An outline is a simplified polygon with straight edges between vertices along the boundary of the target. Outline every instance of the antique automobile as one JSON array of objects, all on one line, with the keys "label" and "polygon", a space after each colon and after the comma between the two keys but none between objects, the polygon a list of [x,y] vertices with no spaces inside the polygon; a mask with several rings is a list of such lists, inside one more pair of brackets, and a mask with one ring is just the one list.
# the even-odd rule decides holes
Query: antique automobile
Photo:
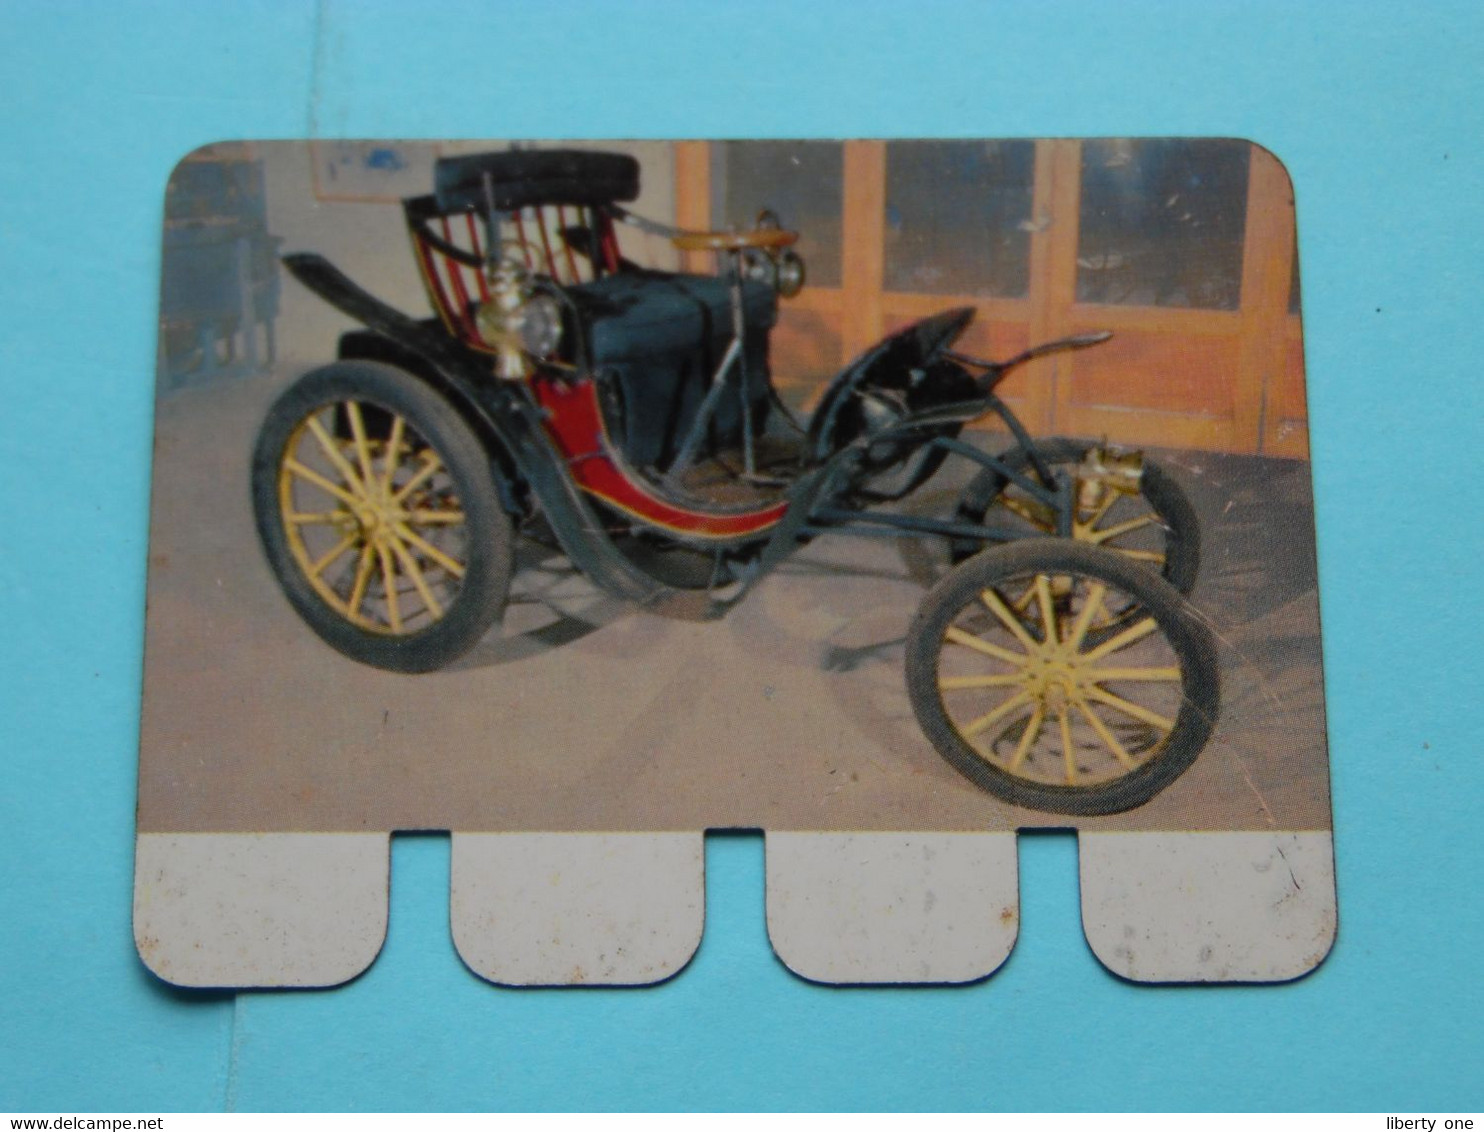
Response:
[{"label": "antique automobile", "polygon": [[[549,541],[600,589],[662,614],[719,617],[799,546],[825,533],[941,539],[945,572],[919,608],[906,641],[906,687],[920,726],[940,755],[980,787],[1014,805],[1081,816],[1122,811],[1148,801],[1192,764],[1209,738],[1219,709],[1219,677],[1214,641],[1186,600],[1199,566],[1198,520],[1178,486],[1141,454],[1090,443],[1034,440],[995,390],[1008,373],[1036,356],[1092,347],[1110,335],[1094,332],[1039,345],[1003,362],[973,357],[954,348],[975,310],[951,309],[891,333],[832,378],[807,420],[797,420],[773,387],[768,344],[779,306],[805,283],[794,234],[765,212],[751,230],[680,231],[634,215],[639,166],[627,155],[572,150],[516,150],[439,159],[433,193],[403,202],[413,248],[436,318],[417,320],[379,301],[318,254],[291,254],[283,262],[301,283],[364,327],[340,338],[338,359],[301,377],[272,405],[255,446],[252,496],[263,547],[288,600],[320,638],[353,660],[406,674],[437,670],[465,654],[499,621],[511,586],[517,536]],[[652,270],[626,259],[618,236],[629,225],[686,252],[715,252],[717,274]],[[930,517],[902,504],[950,459],[972,464],[951,514]],[[961,435],[968,424],[991,415],[1009,429],[1010,449],[994,455]]]}]

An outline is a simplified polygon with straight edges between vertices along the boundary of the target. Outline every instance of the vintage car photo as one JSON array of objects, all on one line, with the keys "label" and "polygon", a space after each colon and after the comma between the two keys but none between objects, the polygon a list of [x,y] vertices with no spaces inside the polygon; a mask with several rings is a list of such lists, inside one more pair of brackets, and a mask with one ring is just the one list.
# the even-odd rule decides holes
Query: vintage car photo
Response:
[{"label": "vintage car photo", "polygon": [[270,143],[203,150],[178,167],[168,201],[141,828],[995,828],[1101,820],[1179,828],[1308,828],[1328,821],[1303,405],[1291,191],[1281,165],[1248,142]]}]

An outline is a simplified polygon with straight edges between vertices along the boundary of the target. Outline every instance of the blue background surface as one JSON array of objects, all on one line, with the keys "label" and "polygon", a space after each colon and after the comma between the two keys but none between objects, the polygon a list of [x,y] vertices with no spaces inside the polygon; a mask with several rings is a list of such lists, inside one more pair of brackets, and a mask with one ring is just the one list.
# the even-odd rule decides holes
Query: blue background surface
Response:
[{"label": "blue background surface", "polygon": [[[1484,6],[1473,4],[900,3],[812,5],[754,1],[729,12],[683,4],[361,4],[24,4],[0,0],[0,472],[3,504],[0,858],[0,1110],[485,1107],[830,1107],[1479,1109],[1484,1106],[1484,914],[1481,910],[1480,607],[1481,284],[1484,280]],[[137,964],[128,928],[162,187],[176,158],[207,140],[311,135],[420,137],[1241,135],[1263,142],[1285,161],[1297,186],[1343,925],[1336,951],[1314,977],[1280,988],[1149,989],[1122,984],[1099,968],[1080,936],[1071,838],[1022,839],[1023,939],[1001,974],[970,989],[835,990],[795,980],[771,957],[763,927],[761,838],[731,835],[710,840],[707,936],[695,963],[667,986],[643,991],[513,991],[490,988],[462,969],[448,942],[445,838],[397,839],[389,942],[369,975],[335,992],[207,996],[171,992]]]}]

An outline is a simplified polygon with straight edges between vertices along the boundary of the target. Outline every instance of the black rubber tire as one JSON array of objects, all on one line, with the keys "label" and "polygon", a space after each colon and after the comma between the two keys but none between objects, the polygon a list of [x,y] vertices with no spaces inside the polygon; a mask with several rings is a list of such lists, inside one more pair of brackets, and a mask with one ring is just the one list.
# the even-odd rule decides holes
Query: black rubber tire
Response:
[{"label": "black rubber tire", "polygon": [[[983,552],[956,567],[930,592],[913,621],[907,638],[906,677],[909,696],[923,732],[946,761],[976,785],[1010,805],[1076,817],[1120,813],[1144,804],[1165,789],[1193,764],[1211,735],[1220,710],[1219,664],[1214,639],[1177,591],[1140,564],[1102,548],[1064,539],[1030,539]],[[1081,786],[1036,781],[1010,772],[973,748],[952,722],[939,685],[939,667],[947,630],[959,615],[981,601],[980,594],[1038,574],[1096,580],[1136,597],[1145,615],[1152,617],[1180,667],[1180,701],[1173,727],[1155,752],[1119,778]]]},{"label": "black rubber tire", "polygon": [[[1193,590],[1200,569],[1200,523],[1195,509],[1180,486],[1154,461],[1144,461],[1141,479],[1141,494],[1166,529],[1165,556],[1161,577],[1181,593],[1188,595]],[[1009,482],[1003,474],[993,468],[985,468],[977,474],[962,494],[958,509],[958,518],[973,523],[983,523]],[[1053,469],[1076,467],[1094,445],[1088,441],[1054,438],[1035,442],[1038,452]],[[982,544],[955,539],[949,544],[954,563],[964,561],[980,551]],[[1029,460],[1023,448],[1017,448],[1001,458],[1014,470],[1028,474]],[[1028,525],[1028,535],[1034,538],[1036,534]]]},{"label": "black rubber tire", "polygon": [[[420,673],[443,668],[469,651],[501,616],[507,599],[513,568],[514,527],[500,500],[488,451],[456,409],[422,380],[396,367],[372,361],[342,361],[314,370],[285,391],[271,407],[259,433],[252,461],[252,500],[259,534],[269,563],[291,605],[315,633],[343,655],[367,665],[395,672]],[[349,401],[397,415],[439,455],[465,517],[465,571],[453,598],[440,617],[418,630],[397,634],[360,627],[326,601],[309,580],[292,550],[280,504],[280,473],[290,443],[305,420],[332,405]]]}]

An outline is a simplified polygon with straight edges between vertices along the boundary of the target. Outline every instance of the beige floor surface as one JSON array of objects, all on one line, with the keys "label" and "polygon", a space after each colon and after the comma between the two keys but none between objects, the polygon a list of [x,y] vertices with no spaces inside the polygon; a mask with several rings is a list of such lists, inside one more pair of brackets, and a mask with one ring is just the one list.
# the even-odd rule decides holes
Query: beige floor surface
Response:
[{"label": "beige floor surface", "polygon": [[[962,830],[1077,826],[1092,829],[1321,829],[1330,823],[1308,465],[1303,463],[1182,453],[1161,455],[1203,516],[1204,567],[1193,603],[1210,618],[1221,639],[1223,706],[1218,732],[1191,770],[1155,801],[1127,815],[1079,820],[1007,808],[956,774],[922,738],[911,712],[902,677],[903,634],[944,556],[931,544],[825,537],[809,546],[720,621],[697,625],[638,611],[597,592],[559,558],[530,549],[505,626],[451,671],[402,677],[358,665],[324,646],[297,618],[278,590],[257,543],[248,502],[248,455],[254,430],[278,382],[258,381],[198,388],[162,398],[157,419],[139,804],[140,831],[489,830],[672,830],[731,827],[838,830]],[[953,492],[934,481],[913,502],[933,514],[952,506]]]}]

